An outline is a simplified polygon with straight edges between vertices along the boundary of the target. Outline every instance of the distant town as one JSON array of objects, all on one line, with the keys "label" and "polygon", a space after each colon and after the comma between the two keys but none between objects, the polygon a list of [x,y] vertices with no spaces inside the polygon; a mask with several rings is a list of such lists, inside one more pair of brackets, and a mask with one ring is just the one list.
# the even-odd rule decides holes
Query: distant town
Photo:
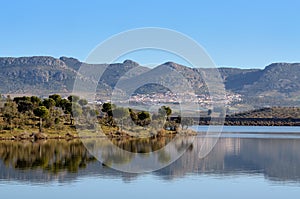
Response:
[{"label": "distant town", "polygon": [[[195,103],[199,105],[201,107],[207,107],[211,106],[213,102],[210,96],[210,95],[203,94],[199,95],[186,93],[180,93],[182,94],[174,93],[173,93],[169,91],[165,93],[157,93],[139,94],[135,94],[130,97],[129,102],[132,103],[152,105],[158,105],[162,103],[179,104],[182,102],[189,103]],[[225,105],[229,105],[233,103],[237,103],[242,101],[242,95],[234,93],[232,93],[226,92],[225,97],[223,96],[218,96],[215,100],[214,98],[214,103],[222,103]],[[111,100],[107,100],[103,101],[101,100],[96,100],[95,102],[99,104],[100,104]]]}]

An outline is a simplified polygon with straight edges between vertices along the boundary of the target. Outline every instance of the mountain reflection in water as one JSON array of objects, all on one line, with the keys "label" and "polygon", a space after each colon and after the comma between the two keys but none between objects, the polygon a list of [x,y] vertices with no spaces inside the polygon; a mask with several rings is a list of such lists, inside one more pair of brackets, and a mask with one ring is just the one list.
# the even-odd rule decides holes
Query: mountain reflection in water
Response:
[{"label": "mountain reflection in water", "polygon": [[[244,138],[220,138],[218,142],[211,152],[203,159],[198,159],[198,152],[204,139],[200,137],[196,137],[194,141],[180,158],[170,165],[157,171],[151,173],[165,180],[168,180],[193,174],[201,175],[202,174],[222,176],[224,175],[251,174],[264,174],[265,178],[270,180],[296,182],[300,182],[300,139],[266,139]],[[54,181],[65,183],[75,181],[78,177],[91,176],[101,178],[115,178],[130,181],[143,174],[130,174],[114,170],[97,161],[87,150],[80,140],[64,141],[66,140],[48,140],[46,141],[32,143],[28,141],[21,142],[9,141],[0,141],[0,181],[6,181],[11,180],[34,183],[46,183]],[[160,148],[165,144],[169,142],[168,138],[158,140],[138,141],[114,140],[113,142],[120,147],[140,153],[146,153]],[[174,144],[174,150],[182,150],[183,144],[190,143],[189,137],[182,137]],[[163,153],[160,158],[160,161],[167,161],[170,154]],[[131,161],[130,157],[123,157],[125,160],[118,160],[120,165]]]}]

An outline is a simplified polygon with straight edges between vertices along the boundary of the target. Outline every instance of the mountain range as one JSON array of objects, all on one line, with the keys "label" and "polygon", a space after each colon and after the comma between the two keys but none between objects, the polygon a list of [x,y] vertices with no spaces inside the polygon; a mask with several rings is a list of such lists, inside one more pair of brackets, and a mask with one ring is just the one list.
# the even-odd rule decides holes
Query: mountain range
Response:
[{"label": "mountain range", "polygon": [[[0,93],[5,94],[32,94],[39,95],[47,93],[71,93],[76,76],[86,78],[80,73],[79,67],[87,67],[91,64],[84,63],[74,58],[64,57],[56,58],[48,56],[34,56],[32,57],[6,57],[0,58]],[[300,63],[273,63],[261,69],[221,68],[217,68],[224,83],[225,88],[228,93],[240,94],[243,98],[243,102],[262,105],[273,105],[296,106],[300,101]],[[97,91],[103,95],[109,95],[116,85],[121,77],[130,75],[132,76],[150,72],[159,74],[159,70],[166,68],[176,71],[188,81],[197,94],[205,93],[206,89],[205,82],[202,77],[203,71],[208,74],[211,69],[206,69],[192,68],[172,62],[167,62],[152,69],[142,66],[135,62],[130,60],[126,60],[122,63],[107,64],[103,63],[92,66],[102,68],[107,67],[99,81]],[[155,85],[149,85],[139,89],[135,92],[145,93],[155,91],[165,92],[168,89]],[[178,84],[175,79],[173,83]]]}]

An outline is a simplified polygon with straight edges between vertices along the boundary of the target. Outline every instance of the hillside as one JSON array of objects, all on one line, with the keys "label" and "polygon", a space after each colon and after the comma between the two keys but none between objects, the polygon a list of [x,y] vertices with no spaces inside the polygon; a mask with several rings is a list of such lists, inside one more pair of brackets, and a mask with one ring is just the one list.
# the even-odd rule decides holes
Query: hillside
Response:
[{"label": "hillside", "polygon": [[268,107],[270,108],[265,108],[257,109],[229,115],[226,116],[225,125],[238,125],[261,126],[300,126],[300,108],[298,107]]},{"label": "hillside", "polygon": [[241,118],[287,118],[300,119],[300,108],[296,107],[271,107],[269,108],[263,108],[255,110],[251,110],[246,112],[238,113],[231,115],[228,117]]},{"label": "hillside", "polygon": [[226,89],[242,94],[248,97],[248,99],[259,97],[260,98],[264,98],[265,101],[291,101],[295,103],[299,102],[300,74],[300,63],[274,63],[261,70],[244,71],[241,73],[235,74],[228,76],[225,80]]},{"label": "hillside", "polygon": [[[81,74],[79,74],[78,69],[89,65],[74,58],[62,57],[58,59],[47,56],[36,56],[32,57],[6,58],[0,58],[0,93],[5,94],[28,94],[41,95],[47,93],[71,93],[76,75],[81,78],[86,78]],[[224,82],[227,92],[242,94],[243,98],[243,103],[258,106],[274,105],[287,106],[297,106],[300,101],[300,63],[274,63],[262,69],[219,68],[220,75]],[[178,82],[178,78],[164,77],[161,71],[168,68],[180,74],[183,78],[189,82],[196,94],[200,94],[207,93],[207,89],[204,81],[202,77],[203,72],[209,74],[211,69],[201,69],[191,68],[172,62],[167,62],[158,66],[150,71],[151,69],[141,66],[137,63],[130,60],[126,60],[122,63],[106,64],[100,63],[96,65],[100,69],[108,66],[100,80],[97,90],[102,95],[109,95],[121,77],[133,77],[139,74],[143,74],[138,81],[143,81],[142,77],[146,77],[145,75],[159,75],[165,79],[169,79],[169,83],[180,86],[180,82]],[[147,84],[136,90],[137,93],[161,92],[165,92],[169,89],[162,86]]]},{"label": "hillside", "polygon": [[[73,88],[75,77],[86,78],[77,71],[82,66],[84,67],[90,64],[83,63],[73,58],[62,57],[58,59],[47,56],[35,56],[33,57],[5,58],[0,58],[0,93],[7,94],[28,94],[39,95],[51,93],[71,93]],[[97,64],[96,66],[100,69],[108,66],[102,78],[99,81],[99,89],[103,89],[107,92],[111,91],[119,78],[128,71],[135,67],[139,66],[137,63],[127,60],[123,63],[119,63],[107,65],[108,64]]]}]

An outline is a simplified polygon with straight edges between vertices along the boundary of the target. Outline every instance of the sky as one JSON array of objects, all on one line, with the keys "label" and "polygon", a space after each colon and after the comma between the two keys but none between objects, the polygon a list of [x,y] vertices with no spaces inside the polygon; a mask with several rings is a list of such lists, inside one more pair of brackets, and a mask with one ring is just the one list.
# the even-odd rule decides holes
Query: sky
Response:
[{"label": "sky", "polygon": [[[10,0],[0,0],[0,57],[46,55],[57,57],[63,56],[74,57],[84,61],[90,52],[100,43],[114,35],[127,30],[146,27],[156,27],[172,29],[188,36],[200,44],[218,66],[228,66],[246,68],[262,68],[273,62],[300,62],[300,1],[294,0],[277,1],[257,0],[248,1],[244,0],[213,0],[197,1],[187,0],[183,1],[171,0],[138,0],[80,1],[54,0],[49,1],[31,0],[22,1]],[[132,55],[132,59],[142,64],[151,62],[147,56],[136,56]],[[150,56],[154,63],[173,58],[169,57]]]}]

